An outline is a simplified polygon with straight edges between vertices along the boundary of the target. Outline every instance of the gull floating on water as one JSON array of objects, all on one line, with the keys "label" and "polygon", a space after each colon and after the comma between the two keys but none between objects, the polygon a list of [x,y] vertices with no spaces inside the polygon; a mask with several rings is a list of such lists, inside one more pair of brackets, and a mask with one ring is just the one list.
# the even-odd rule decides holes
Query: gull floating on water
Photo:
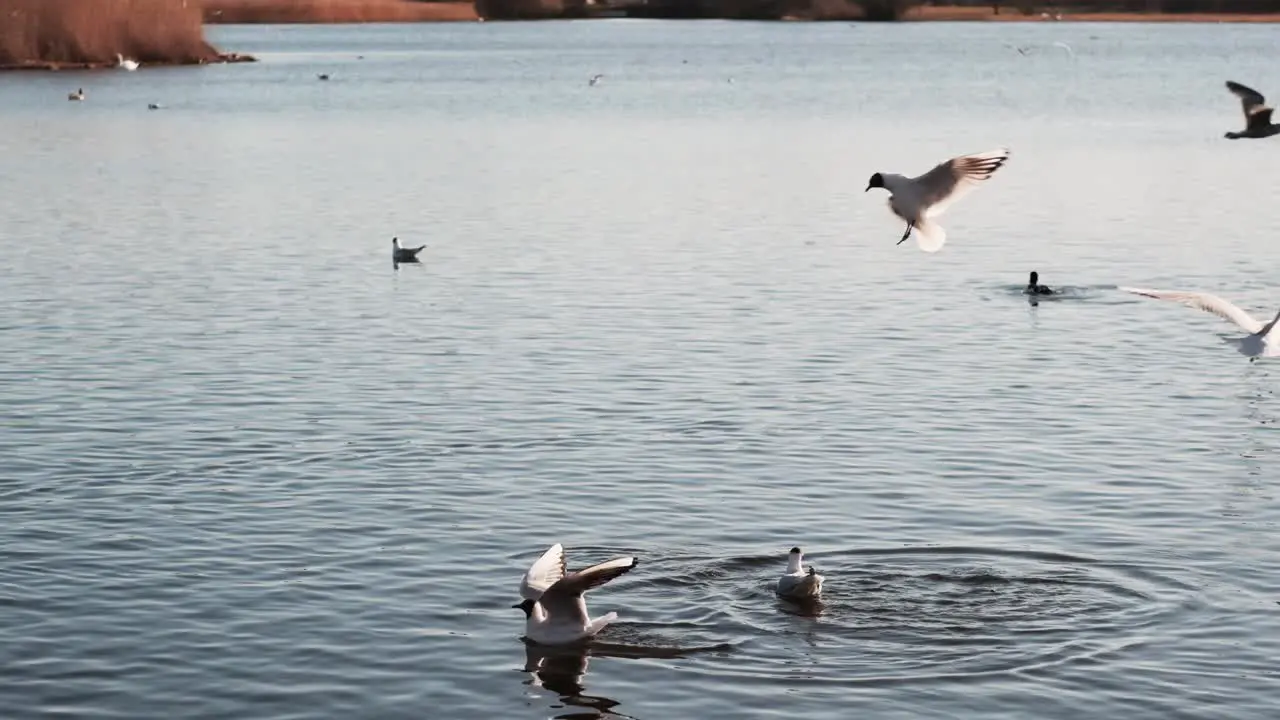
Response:
[{"label": "gull floating on water", "polygon": [[418,253],[424,249],[426,245],[422,245],[416,248],[402,248],[398,242],[398,237],[393,237],[393,262],[400,263],[416,263],[420,261],[417,258]]},{"label": "gull floating on water", "polygon": [[139,67],[139,63],[131,59],[126,59],[119,53],[117,53],[117,66],[128,71],[136,71]]},{"label": "gull floating on water", "polygon": [[816,572],[815,568],[811,565],[807,571],[802,569],[802,550],[798,547],[793,547],[789,553],[786,573],[779,577],[775,590],[776,594],[783,597],[795,599],[814,599],[820,595],[824,577]]},{"label": "gull floating on water", "polygon": [[330,75],[326,73],[327,74],[319,74],[318,73],[317,78],[322,81],[326,81],[330,79]]},{"label": "gull floating on water", "polygon": [[943,228],[930,219],[940,215],[953,203],[990,177],[1009,160],[1010,153],[1007,148],[985,152],[957,157],[939,164],[928,172],[918,177],[910,178],[901,175],[877,172],[871,177],[866,191],[876,188],[884,188],[890,192],[889,207],[896,215],[907,222],[907,227],[897,244],[901,244],[916,230],[918,246],[926,252],[938,252],[946,242],[946,234]]},{"label": "gull floating on water", "polygon": [[599,82],[604,76],[603,74],[597,74],[592,76],[589,80],[589,86],[596,86]]},{"label": "gull floating on water", "polygon": [[85,94],[82,88],[81,88],[76,91],[68,94],[68,101],[83,101],[85,98]]},{"label": "gull floating on water", "polygon": [[1272,123],[1273,109],[1266,105],[1264,95],[1248,87],[1232,81],[1227,81],[1226,86],[1230,91],[1241,99],[1242,106],[1246,121],[1246,129],[1241,132],[1228,132],[1223,136],[1228,139],[1251,138],[1264,138],[1280,134],[1280,124]]},{"label": "gull floating on water", "polygon": [[521,580],[520,593],[525,600],[511,607],[523,609],[526,616],[525,638],[542,645],[558,645],[574,643],[593,637],[619,617],[615,611],[592,620],[587,609],[583,593],[607,583],[615,578],[632,570],[638,564],[634,557],[621,557],[571,573],[566,573],[564,551],[561,544],[557,543],[549,548],[530,568]]},{"label": "gull floating on water", "polygon": [[1151,298],[1176,301],[1197,309],[1207,311],[1232,322],[1250,334],[1241,338],[1230,338],[1225,341],[1235,345],[1238,351],[1255,359],[1260,356],[1272,357],[1280,356],[1280,334],[1274,331],[1280,319],[1280,312],[1269,322],[1264,324],[1230,302],[1211,294],[1194,292],[1164,291],[1125,287],[1119,287],[1124,291]]},{"label": "gull floating on water", "polygon": [[1031,271],[1028,284],[1024,291],[1024,294],[1033,295],[1051,295],[1056,293],[1049,286],[1039,284],[1039,277],[1037,271]]}]

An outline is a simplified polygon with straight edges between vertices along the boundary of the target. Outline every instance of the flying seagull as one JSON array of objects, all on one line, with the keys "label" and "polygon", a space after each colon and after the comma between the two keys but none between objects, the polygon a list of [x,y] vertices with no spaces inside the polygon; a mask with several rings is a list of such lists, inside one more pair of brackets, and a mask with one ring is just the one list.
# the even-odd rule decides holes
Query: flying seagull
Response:
[{"label": "flying seagull", "polygon": [[530,568],[521,580],[520,591],[523,601],[511,607],[522,609],[526,616],[525,638],[542,645],[560,645],[578,642],[593,637],[618,617],[616,612],[610,612],[598,618],[590,618],[583,595],[588,591],[601,586],[633,569],[638,563],[634,557],[621,557],[570,573],[566,572],[563,546],[558,543],[549,548]]},{"label": "flying seagull", "polygon": [[904,242],[916,229],[918,247],[927,252],[938,252],[945,243],[946,234],[942,227],[930,219],[942,214],[946,208],[991,176],[1006,163],[1010,155],[1008,148],[957,157],[941,163],[921,176],[910,178],[901,175],[878,172],[871,176],[866,191],[876,188],[884,188],[890,192],[889,206],[896,215],[907,222],[907,227],[897,244]]},{"label": "flying seagull", "polygon": [[1280,134],[1280,125],[1272,122],[1273,108],[1266,105],[1264,95],[1248,87],[1232,81],[1227,81],[1226,86],[1230,91],[1241,99],[1242,107],[1246,121],[1246,128],[1241,132],[1228,132],[1223,136],[1228,139],[1251,138],[1264,138]]},{"label": "flying seagull", "polygon": [[1194,292],[1165,291],[1126,287],[1120,287],[1121,290],[1150,298],[1175,301],[1197,309],[1207,311],[1234,323],[1249,334],[1243,337],[1225,339],[1227,343],[1234,345],[1240,353],[1250,356],[1252,361],[1260,356],[1272,357],[1280,355],[1280,332],[1274,331],[1280,318],[1280,312],[1269,322],[1265,324],[1230,302],[1211,294]]}]

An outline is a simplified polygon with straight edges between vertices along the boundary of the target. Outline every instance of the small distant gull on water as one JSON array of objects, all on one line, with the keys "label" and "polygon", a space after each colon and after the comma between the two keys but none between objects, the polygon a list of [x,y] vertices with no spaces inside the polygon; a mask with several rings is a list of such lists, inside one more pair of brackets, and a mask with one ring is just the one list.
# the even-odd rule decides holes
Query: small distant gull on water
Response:
[{"label": "small distant gull on water", "polygon": [[138,69],[140,65],[137,61],[125,58],[119,53],[116,54],[117,60],[117,67],[121,68],[127,71],[134,71]]},{"label": "small distant gull on water", "polygon": [[68,94],[68,101],[83,101],[85,98],[85,94],[82,88],[81,88],[76,91]]},{"label": "small distant gull on water", "polygon": [[1261,356],[1271,357],[1280,356],[1280,332],[1276,331],[1277,321],[1280,321],[1280,312],[1269,322],[1265,324],[1230,302],[1211,294],[1195,292],[1165,291],[1126,287],[1119,287],[1124,291],[1155,299],[1176,301],[1191,307],[1212,313],[1234,323],[1250,334],[1243,337],[1225,339],[1227,343],[1234,345],[1240,353],[1250,356],[1252,361]]},{"label": "small distant gull on water", "polygon": [[633,569],[638,563],[634,557],[620,557],[571,573],[566,572],[564,551],[562,545],[558,543],[549,548],[530,568],[521,580],[520,591],[523,601],[511,607],[522,609],[526,616],[525,637],[535,643],[546,645],[559,645],[579,642],[593,637],[618,617],[615,611],[592,620],[587,610],[584,595],[587,591],[601,586]]},{"label": "small distant gull on water", "polygon": [[324,74],[318,74],[317,77],[319,80],[326,81],[330,79],[330,75],[326,73]]},{"label": "small distant gull on water", "polygon": [[398,242],[398,237],[393,237],[393,262],[400,263],[418,263],[417,255],[425,248],[425,244],[415,248],[401,247]]},{"label": "small distant gull on water", "polygon": [[1010,155],[1008,148],[985,152],[957,157],[941,163],[923,175],[911,178],[896,174],[878,172],[871,176],[866,191],[876,188],[884,188],[890,192],[889,207],[899,217],[907,222],[907,227],[897,244],[904,242],[916,229],[918,247],[927,252],[938,252],[946,242],[946,234],[943,228],[930,219],[940,215],[953,203],[991,176],[1006,163]]},{"label": "small distant gull on water", "polygon": [[1028,284],[1024,291],[1024,294],[1033,295],[1052,295],[1056,292],[1047,286],[1039,284],[1039,277],[1037,271],[1031,271]]},{"label": "small distant gull on water", "polygon": [[1229,139],[1252,138],[1264,138],[1280,134],[1280,124],[1273,124],[1272,119],[1273,109],[1267,105],[1264,96],[1251,88],[1232,81],[1227,81],[1226,86],[1230,91],[1241,99],[1242,107],[1246,121],[1246,129],[1241,132],[1228,132],[1223,136]]},{"label": "small distant gull on water", "polygon": [[596,86],[599,82],[604,76],[603,74],[594,74],[589,80],[589,86]]},{"label": "small distant gull on water", "polygon": [[825,577],[817,573],[812,564],[806,572],[802,567],[803,556],[800,547],[793,547],[789,553],[786,572],[778,579],[775,589],[776,594],[783,597],[794,599],[814,599],[820,595]]},{"label": "small distant gull on water", "polygon": [[148,109],[151,110],[156,110],[161,109],[162,106],[156,103],[149,103],[148,105]]}]

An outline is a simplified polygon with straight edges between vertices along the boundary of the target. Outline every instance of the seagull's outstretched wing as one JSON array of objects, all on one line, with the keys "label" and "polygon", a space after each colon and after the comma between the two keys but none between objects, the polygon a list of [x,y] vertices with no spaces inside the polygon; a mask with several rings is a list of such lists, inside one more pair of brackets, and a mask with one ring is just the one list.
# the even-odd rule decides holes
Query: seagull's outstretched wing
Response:
[{"label": "seagull's outstretched wing", "polygon": [[590,622],[582,596],[585,592],[605,584],[619,576],[628,572],[636,566],[637,562],[634,557],[622,557],[592,566],[564,576],[545,591],[538,602],[546,609],[549,616],[567,618],[571,617],[585,625]]},{"label": "seagull's outstretched wing", "polygon": [[1247,128],[1252,129],[1256,127],[1265,127],[1271,125],[1273,109],[1266,105],[1264,96],[1260,93],[1253,89],[1233,81],[1227,81],[1226,86],[1230,91],[1241,99],[1243,112],[1245,116]]},{"label": "seagull's outstretched wing", "polygon": [[957,157],[941,163],[923,175],[912,179],[920,189],[926,216],[937,216],[944,212],[947,207],[966,194],[980,183],[988,179],[1008,161],[1010,150],[1002,148],[997,150]]},{"label": "seagull's outstretched wing", "polygon": [[564,577],[566,572],[564,551],[562,545],[558,543],[550,547],[530,568],[521,580],[520,593],[523,598],[533,600],[538,600],[546,590]]},{"label": "seagull's outstretched wing", "polygon": [[1124,291],[1156,299],[1176,301],[1191,307],[1210,312],[1234,323],[1251,334],[1257,333],[1263,329],[1264,324],[1230,302],[1211,294],[1204,293],[1173,291],[1164,291],[1125,287],[1119,287]]}]

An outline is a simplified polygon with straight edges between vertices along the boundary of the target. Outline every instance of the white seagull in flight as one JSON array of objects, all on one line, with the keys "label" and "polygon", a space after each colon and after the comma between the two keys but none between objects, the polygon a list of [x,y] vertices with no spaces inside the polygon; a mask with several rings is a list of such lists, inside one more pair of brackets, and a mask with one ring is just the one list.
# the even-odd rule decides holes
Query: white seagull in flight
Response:
[{"label": "white seagull in flight", "polygon": [[927,252],[938,252],[946,242],[946,234],[942,227],[930,219],[944,213],[946,208],[991,176],[1006,163],[1010,155],[1008,148],[985,152],[957,157],[941,163],[923,175],[911,178],[896,174],[878,172],[871,176],[866,191],[876,188],[884,188],[890,192],[889,206],[896,215],[908,223],[898,245],[903,242],[916,230],[918,247]]}]

